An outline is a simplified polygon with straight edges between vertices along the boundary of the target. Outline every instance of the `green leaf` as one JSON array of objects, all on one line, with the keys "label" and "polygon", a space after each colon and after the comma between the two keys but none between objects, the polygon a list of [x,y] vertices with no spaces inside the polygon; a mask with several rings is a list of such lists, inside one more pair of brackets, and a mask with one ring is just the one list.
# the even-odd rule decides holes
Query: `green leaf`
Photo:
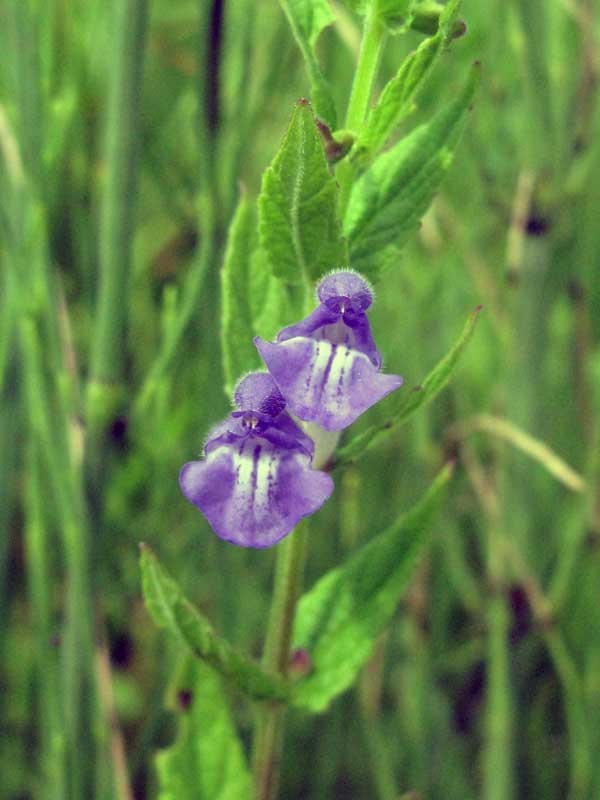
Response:
[{"label": "green leaf", "polygon": [[355,461],[379,442],[381,438],[389,435],[391,431],[408,420],[419,408],[428,403],[443,390],[450,380],[465,349],[473,334],[482,307],[480,305],[471,313],[464,326],[459,337],[449,352],[444,356],[427,376],[422,384],[400,399],[396,409],[384,423],[372,426],[362,433],[353,438],[349,443],[338,451],[334,465],[336,468],[345,464]]},{"label": "green leaf", "polygon": [[454,149],[461,133],[466,112],[470,105],[479,79],[478,65],[474,65],[467,83],[458,96],[429,122],[419,127],[387,152],[378,157],[353,186],[344,222],[344,232],[349,241],[351,266],[373,280],[396,258],[399,250],[418,227],[421,217],[427,209],[452,161]]},{"label": "green leaf", "polygon": [[254,333],[267,340],[274,340],[279,330],[304,315],[304,306],[301,301],[294,307],[288,288],[283,281],[272,274],[270,262],[265,250],[259,246],[251,257],[250,282],[250,296]]},{"label": "green leaf", "polygon": [[238,205],[229,229],[224,261],[221,273],[222,315],[221,342],[226,391],[230,396],[236,383],[241,375],[258,367],[261,362],[252,341],[255,331],[253,325],[249,286],[250,282],[250,260],[256,244],[257,216],[255,206],[243,190]]},{"label": "green leaf", "polygon": [[411,19],[410,24],[413,29],[429,35],[435,34],[438,30],[445,7],[434,0],[416,0],[411,5]]},{"label": "green leaf", "polygon": [[392,34],[393,32],[405,30],[406,23],[410,21],[409,10],[410,4],[410,0],[378,0],[377,9],[378,13]]},{"label": "green leaf", "polygon": [[314,712],[324,711],[333,699],[352,684],[360,668],[369,657],[376,639],[391,620],[401,595],[411,577],[416,561],[428,542],[428,532],[433,515],[441,503],[444,489],[453,473],[449,463],[443,469],[425,495],[413,509],[363,547],[346,564],[327,573],[300,601],[296,618],[293,641],[295,648],[304,648],[308,651],[313,667],[312,673],[294,687],[292,701],[297,705]]},{"label": "green leaf", "polygon": [[303,285],[312,291],[312,285],[325,272],[346,263],[346,253],[337,216],[337,185],[329,169],[310,105],[301,100],[295,107],[288,130],[278,153],[264,175],[259,199],[260,231],[261,244],[267,253],[275,275],[291,285]]},{"label": "green leaf", "polygon": [[561,483],[574,492],[584,492],[588,488],[585,479],[546,444],[542,441],[530,435],[508,420],[486,414],[480,414],[456,424],[453,428],[460,437],[477,432],[486,433],[503,439],[531,458],[536,461]]},{"label": "green leaf", "polygon": [[184,691],[190,699],[189,703],[180,713],[177,739],[171,747],[157,754],[156,763],[160,787],[159,800],[247,800],[251,793],[251,781],[244,754],[229,711],[222,682],[212,669],[199,661],[188,659],[183,672],[178,678],[176,685],[177,694]]},{"label": "green leaf", "polygon": [[265,340],[275,340],[277,333],[285,326],[302,316],[304,308],[299,308],[296,314],[291,311],[292,303],[285,286],[279,279],[271,275],[268,280],[263,298],[263,306],[255,322],[255,332]]},{"label": "green leaf", "polygon": [[435,34],[441,24],[441,19],[447,6],[441,4],[432,0],[343,0],[344,4],[360,15],[365,16],[372,11],[383,22],[390,33],[394,34],[406,32],[409,28],[430,35]]},{"label": "green leaf", "polygon": [[322,72],[316,57],[316,43],[322,30],[336,20],[328,0],[280,0],[280,4],[287,18],[297,43],[302,53],[310,82],[312,99],[317,115],[331,127],[336,127],[336,112],[330,88]]},{"label": "green leaf", "polygon": [[367,153],[374,153],[382,147],[399,122],[414,110],[414,99],[430,74],[440,52],[450,39],[461,0],[452,0],[445,9],[440,22],[440,29],[436,35],[427,39],[404,60],[397,73],[388,83],[381,94],[377,103],[370,113],[367,122],[354,147],[352,159],[360,162]]},{"label": "green leaf", "polygon": [[266,674],[256,662],[234,650],[229,643],[217,635],[206,617],[186,599],[178,585],[161,566],[157,558],[148,546],[141,544],[141,557],[142,585],[145,603],[156,624],[171,631],[192,654],[205,661],[225,677],[230,678],[237,688],[256,699],[285,700],[289,694],[288,685],[283,679]]},{"label": "green leaf", "polygon": [[[376,15],[385,21],[389,20],[404,19],[408,12],[411,0],[377,0]],[[360,15],[364,16],[372,10],[376,0],[344,0],[344,4]]]}]

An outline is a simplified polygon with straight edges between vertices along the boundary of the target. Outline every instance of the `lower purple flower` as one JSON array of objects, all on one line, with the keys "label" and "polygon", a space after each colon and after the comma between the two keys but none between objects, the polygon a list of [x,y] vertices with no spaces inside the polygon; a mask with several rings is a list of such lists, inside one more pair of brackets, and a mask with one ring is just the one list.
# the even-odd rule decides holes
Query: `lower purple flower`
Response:
[{"label": "lower purple flower", "polygon": [[358,274],[341,270],[325,277],[318,286],[319,306],[305,319],[280,331],[275,344],[255,337],[255,344],[269,371],[275,380],[291,412],[303,420],[314,422],[329,431],[339,431],[349,426],[361,414],[389,393],[402,385],[403,379],[399,376],[380,373],[381,357],[372,337],[366,311],[372,303],[372,293],[367,283]]},{"label": "lower purple flower", "polygon": [[205,459],[185,464],[180,473],[180,486],[186,498],[201,510],[219,537],[235,544],[248,547],[269,547],[291,532],[300,519],[316,511],[331,495],[334,485],[330,476],[311,467],[314,444],[285,411],[285,402],[270,376],[265,373],[253,373],[244,378],[238,386],[234,398],[238,409],[212,430],[204,449]]}]

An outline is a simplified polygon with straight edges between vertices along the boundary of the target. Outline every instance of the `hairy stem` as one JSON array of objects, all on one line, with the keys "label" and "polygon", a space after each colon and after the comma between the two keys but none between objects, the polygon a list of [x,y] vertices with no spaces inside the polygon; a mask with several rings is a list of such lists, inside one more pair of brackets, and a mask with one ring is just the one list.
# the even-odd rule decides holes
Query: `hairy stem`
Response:
[{"label": "hairy stem", "polygon": [[[306,526],[302,525],[278,546],[275,573],[275,583],[262,664],[267,671],[285,676],[288,668],[294,617],[302,576],[305,556]],[[273,800],[277,793],[279,777],[279,764],[284,730],[285,706],[269,703],[259,709],[255,733],[253,763],[254,793],[255,800]]]}]

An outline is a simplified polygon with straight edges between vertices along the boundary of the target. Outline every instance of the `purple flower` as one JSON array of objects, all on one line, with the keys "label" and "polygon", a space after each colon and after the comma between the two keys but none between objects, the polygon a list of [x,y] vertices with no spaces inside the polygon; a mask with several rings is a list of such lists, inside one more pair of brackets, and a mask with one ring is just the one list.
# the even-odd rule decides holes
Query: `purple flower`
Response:
[{"label": "purple flower", "polygon": [[269,373],[252,373],[239,382],[233,398],[238,409],[211,431],[204,448],[204,460],[188,462],[182,468],[179,479],[182,492],[205,516],[220,538],[238,545],[259,548],[271,546],[289,533],[302,518],[316,511],[330,496],[334,487],[332,478],[325,473],[311,468],[314,444],[285,411],[285,402]]},{"label": "purple flower", "polygon": [[256,337],[254,341],[269,371],[275,380],[291,412],[301,419],[314,422],[329,431],[338,431],[350,425],[359,415],[403,383],[401,376],[383,374],[379,371],[382,361],[372,336],[366,312],[373,300],[372,291],[364,279],[354,272],[339,271],[326,276],[316,289],[320,305],[305,319],[280,331],[275,344]]}]

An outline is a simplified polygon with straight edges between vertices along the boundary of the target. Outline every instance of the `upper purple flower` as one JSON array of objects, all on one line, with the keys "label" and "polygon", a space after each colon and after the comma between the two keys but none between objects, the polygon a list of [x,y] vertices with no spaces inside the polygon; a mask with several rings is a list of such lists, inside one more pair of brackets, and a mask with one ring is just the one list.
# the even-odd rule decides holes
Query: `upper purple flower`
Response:
[{"label": "upper purple flower", "polygon": [[269,373],[252,373],[239,382],[233,398],[238,409],[211,431],[204,448],[205,459],[187,463],[182,468],[179,479],[183,494],[204,514],[219,537],[237,545],[261,548],[271,546],[289,533],[301,519],[317,510],[333,492],[333,480],[326,473],[310,468],[315,445],[285,411],[285,402]]},{"label": "upper purple flower", "polygon": [[302,420],[312,421],[329,431],[338,431],[348,426],[362,413],[386,395],[400,386],[403,381],[400,376],[383,374],[379,371],[382,362],[380,354],[373,340],[366,312],[374,298],[368,283],[358,274],[348,271],[338,271],[327,276],[318,284],[317,293],[320,305],[302,321],[281,330],[275,344],[256,337],[254,341],[269,371],[275,380],[290,410]]}]

